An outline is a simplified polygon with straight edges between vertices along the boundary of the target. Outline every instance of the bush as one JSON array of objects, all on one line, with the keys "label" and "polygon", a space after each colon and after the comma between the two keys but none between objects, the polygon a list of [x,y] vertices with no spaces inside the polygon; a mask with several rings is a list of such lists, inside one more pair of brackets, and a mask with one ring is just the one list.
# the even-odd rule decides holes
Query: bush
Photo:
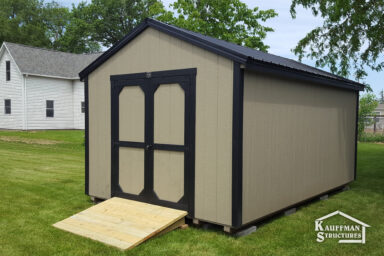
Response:
[{"label": "bush", "polygon": [[365,133],[363,133],[360,137],[359,141],[362,142],[383,142],[384,144],[384,134]]},{"label": "bush", "polygon": [[367,118],[367,116],[372,116],[375,109],[378,105],[378,101],[376,99],[375,95],[372,93],[368,93],[366,94],[361,96],[360,99],[359,103],[358,124],[358,137],[362,142],[362,137],[363,137],[365,133],[364,132],[365,127],[370,125],[374,121],[371,119]]}]

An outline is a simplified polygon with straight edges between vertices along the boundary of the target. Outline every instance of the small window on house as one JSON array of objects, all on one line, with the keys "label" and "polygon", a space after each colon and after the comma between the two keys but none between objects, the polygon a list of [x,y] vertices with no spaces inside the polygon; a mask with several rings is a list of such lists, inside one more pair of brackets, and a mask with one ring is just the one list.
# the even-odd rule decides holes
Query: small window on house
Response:
[{"label": "small window on house", "polygon": [[10,61],[6,61],[6,81],[10,81],[11,77],[10,68]]},{"label": "small window on house", "polygon": [[11,101],[10,99],[6,99],[5,98],[4,103],[5,114],[11,114]]},{"label": "small window on house", "polygon": [[83,102],[85,101],[81,102],[81,113],[85,113],[85,102]]},{"label": "small window on house", "polygon": [[54,101],[52,100],[47,100],[46,103],[46,117],[54,117]]}]

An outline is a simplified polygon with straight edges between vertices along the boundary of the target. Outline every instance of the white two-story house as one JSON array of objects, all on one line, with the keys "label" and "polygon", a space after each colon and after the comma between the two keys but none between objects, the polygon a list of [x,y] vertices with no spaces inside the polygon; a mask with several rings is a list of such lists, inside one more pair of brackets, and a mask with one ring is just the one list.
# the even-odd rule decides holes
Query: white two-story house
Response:
[{"label": "white two-story house", "polygon": [[16,129],[23,130],[46,129],[84,129],[84,84],[79,80],[78,73],[85,67],[98,57],[101,54],[77,54],[67,53],[11,43],[4,42],[0,49],[0,129]]}]

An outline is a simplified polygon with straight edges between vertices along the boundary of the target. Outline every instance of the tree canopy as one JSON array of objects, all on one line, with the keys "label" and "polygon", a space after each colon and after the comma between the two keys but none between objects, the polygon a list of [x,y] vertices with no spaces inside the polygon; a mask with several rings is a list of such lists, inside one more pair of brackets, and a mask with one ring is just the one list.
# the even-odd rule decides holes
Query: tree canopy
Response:
[{"label": "tree canopy", "polygon": [[136,26],[147,17],[151,17],[154,15],[150,11],[151,6],[159,2],[156,0],[93,0],[84,11],[84,15],[86,15],[88,21],[92,26],[92,39],[100,43],[104,46],[108,47],[120,40]]},{"label": "tree canopy", "polygon": [[54,1],[46,3],[40,0],[0,0],[0,42],[6,41],[40,47],[48,48],[77,53],[82,53],[100,51],[100,45],[90,39],[90,27],[86,24],[81,11],[86,3],[80,3],[76,8],[70,9],[62,6]]},{"label": "tree canopy", "polygon": [[50,42],[49,41],[45,34],[46,31],[43,22],[42,10],[43,6],[42,2],[35,0],[0,0],[0,41],[6,41],[22,43],[37,46],[44,46],[48,47]]},{"label": "tree canopy", "polygon": [[219,1],[213,0],[176,0],[171,6],[174,12],[167,11],[163,10],[159,12],[158,19],[174,25],[210,36],[260,50],[265,51],[269,48],[263,41],[266,38],[267,32],[273,32],[272,28],[263,25],[259,22],[265,22],[269,19],[278,15],[273,9],[265,10],[261,10],[257,7],[251,9],[244,3],[239,0],[223,0]]},{"label": "tree canopy", "polygon": [[316,65],[322,67],[328,66],[332,72],[345,77],[352,75],[358,80],[364,79],[367,74],[366,70],[371,69],[375,71],[381,71],[384,66],[384,0],[292,0],[291,9],[291,13],[292,17],[296,17],[296,8],[300,5],[307,9],[311,9],[315,16],[321,16],[324,20],[322,26],[315,28],[306,35],[297,45],[293,50],[300,60],[304,57],[308,57],[316,60]]},{"label": "tree canopy", "polygon": [[65,7],[54,1],[45,3],[44,0],[0,0],[0,41],[7,41],[77,53],[83,53],[100,51],[101,46],[108,47],[116,43],[147,17],[152,17],[183,28],[257,49],[267,52],[268,46],[263,42],[268,32],[272,32],[272,29],[261,24],[277,15],[273,10],[260,10],[256,7],[252,9],[239,0],[177,0],[171,5],[172,11],[166,10],[160,0],[93,0],[89,3],[82,2],[69,8]]}]

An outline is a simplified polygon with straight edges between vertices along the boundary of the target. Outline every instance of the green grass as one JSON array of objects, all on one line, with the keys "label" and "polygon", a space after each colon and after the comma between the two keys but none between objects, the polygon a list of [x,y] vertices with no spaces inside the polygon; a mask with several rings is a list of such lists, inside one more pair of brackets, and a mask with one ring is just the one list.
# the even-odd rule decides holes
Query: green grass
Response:
[{"label": "green grass", "polygon": [[[53,228],[52,224],[84,209],[92,205],[88,197],[84,195],[84,164],[83,131],[12,132],[1,131],[0,138],[0,255],[150,255],[333,255],[384,255],[383,239],[384,235],[384,145],[359,143],[358,180],[351,184],[351,190],[337,194],[324,201],[320,201],[300,208],[297,213],[286,217],[276,218],[264,224],[253,234],[237,239],[218,231],[189,228],[185,230],[176,230],[158,238],[152,239],[130,251],[123,252],[112,247]],[[314,220],[335,210],[340,210],[371,225],[367,232],[367,244],[337,244],[335,240],[327,240],[323,243],[317,243],[314,228]],[[25,143],[21,140],[13,141],[15,137],[32,140],[55,140],[63,143],[47,145]],[[2,140],[7,135],[12,141]]]}]

